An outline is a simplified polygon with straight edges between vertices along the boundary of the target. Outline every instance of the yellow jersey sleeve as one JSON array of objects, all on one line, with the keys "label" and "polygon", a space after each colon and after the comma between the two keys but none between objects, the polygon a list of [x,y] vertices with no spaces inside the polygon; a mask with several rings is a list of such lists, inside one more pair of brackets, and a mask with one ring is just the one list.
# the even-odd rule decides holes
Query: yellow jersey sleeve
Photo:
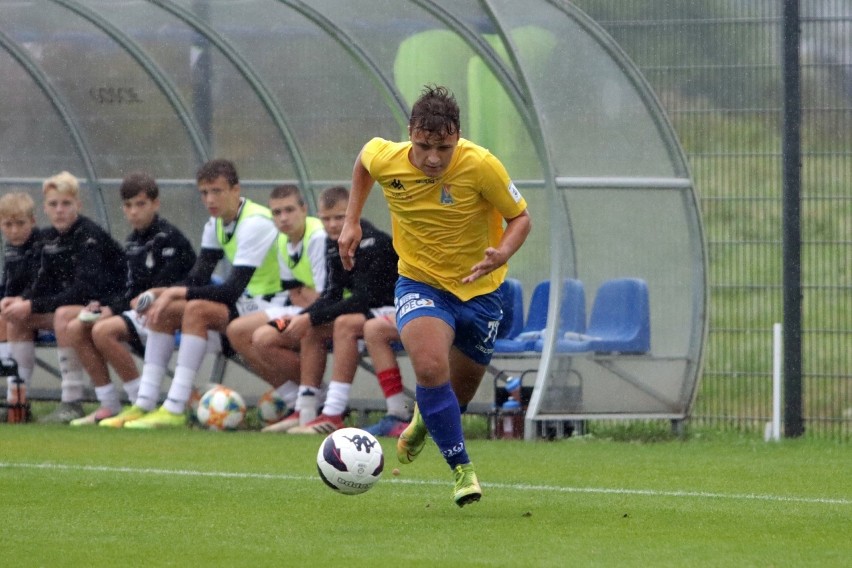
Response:
[{"label": "yellow jersey sleeve", "polygon": [[496,290],[506,277],[507,265],[466,285],[461,280],[470,274],[472,267],[483,259],[486,247],[497,247],[504,232],[504,220],[516,217],[526,209],[526,202],[515,187],[501,162],[485,149],[461,138],[449,166],[440,178],[431,178],[413,166],[408,159],[411,142],[394,142],[375,138],[366,144],[361,153],[362,164],[381,187],[391,214],[394,246],[399,256],[399,274],[449,292],[464,300]]}]

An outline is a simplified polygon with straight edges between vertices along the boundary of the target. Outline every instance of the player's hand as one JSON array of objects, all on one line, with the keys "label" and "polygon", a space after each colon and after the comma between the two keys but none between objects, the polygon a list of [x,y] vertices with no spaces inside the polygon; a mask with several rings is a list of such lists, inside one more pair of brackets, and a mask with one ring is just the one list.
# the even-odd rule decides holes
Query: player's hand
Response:
[{"label": "player's hand", "polygon": [[146,290],[131,301],[131,305],[138,315],[144,314],[153,304],[156,299],[156,293],[152,290]]},{"label": "player's hand", "polygon": [[352,223],[347,220],[344,224],[341,234],[338,240],[339,253],[344,269],[351,270],[354,266],[354,257],[362,237],[362,231],[360,223]]},{"label": "player's hand", "polygon": [[277,318],[267,322],[267,324],[276,329],[279,333],[283,333],[287,328],[291,319],[284,317],[280,317],[282,318]]},{"label": "player's hand", "polygon": [[91,301],[78,313],[78,319],[85,324],[93,324],[102,317],[102,309],[99,301]]},{"label": "player's hand", "polygon": [[32,302],[18,297],[17,300],[4,305],[2,313],[4,318],[8,320],[21,321],[29,317],[32,313]]},{"label": "player's hand", "polygon": [[8,296],[10,297],[5,297],[0,300],[0,313],[13,303],[21,301],[22,297],[18,296],[14,297]]},{"label": "player's hand", "polygon": [[145,312],[145,318],[146,326],[156,326],[162,317],[164,317],[164,313],[170,304],[174,301],[185,298],[185,288],[181,287],[170,287],[163,290],[156,299]]},{"label": "player's hand", "polygon": [[292,339],[299,340],[305,335],[311,326],[310,317],[306,314],[300,314],[290,318],[290,319],[285,330],[283,330],[282,334],[288,336]]},{"label": "player's hand", "polygon": [[472,267],[470,275],[462,279],[462,283],[470,283],[483,276],[490,273],[504,264],[507,260],[504,254],[497,249],[489,246],[485,251],[484,259]]}]

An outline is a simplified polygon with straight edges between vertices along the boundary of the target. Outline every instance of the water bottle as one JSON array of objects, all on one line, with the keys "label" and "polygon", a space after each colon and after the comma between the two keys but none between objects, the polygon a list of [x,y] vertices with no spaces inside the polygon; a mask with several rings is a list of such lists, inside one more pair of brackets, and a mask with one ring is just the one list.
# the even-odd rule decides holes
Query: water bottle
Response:
[{"label": "water bottle", "polygon": [[521,399],[521,387],[522,385],[521,378],[517,376],[508,377],[505,387],[510,399],[517,401],[520,405]]},{"label": "water bottle", "polygon": [[516,438],[522,435],[523,426],[522,422],[523,418],[523,413],[521,401],[521,389],[522,383],[520,377],[514,376],[507,380],[505,387],[509,398],[505,401],[501,407],[502,423],[502,438]]},{"label": "water bottle", "polygon": [[23,379],[18,376],[17,363],[12,359],[4,359],[0,362],[3,374],[7,377],[7,381],[10,387],[9,393],[7,421],[10,423],[22,423],[26,422],[29,414],[29,404],[27,400],[26,385]]}]

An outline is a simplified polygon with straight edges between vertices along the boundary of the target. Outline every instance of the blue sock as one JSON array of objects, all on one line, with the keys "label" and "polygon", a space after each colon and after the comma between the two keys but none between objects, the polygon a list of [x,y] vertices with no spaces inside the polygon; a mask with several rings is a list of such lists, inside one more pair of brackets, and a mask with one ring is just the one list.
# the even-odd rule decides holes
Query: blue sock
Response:
[{"label": "blue sock", "polygon": [[458,401],[449,383],[432,388],[416,386],[416,397],[419,410],[429,432],[452,470],[458,465],[469,463],[470,460],[466,451],[461,422],[461,415]]}]

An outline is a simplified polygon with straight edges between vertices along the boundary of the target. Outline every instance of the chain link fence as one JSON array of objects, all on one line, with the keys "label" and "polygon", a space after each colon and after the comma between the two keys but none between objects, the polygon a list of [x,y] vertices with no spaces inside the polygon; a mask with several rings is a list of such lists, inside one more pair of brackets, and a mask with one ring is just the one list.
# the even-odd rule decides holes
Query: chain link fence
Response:
[{"label": "chain link fence", "polygon": [[[771,417],[772,326],[782,320],[782,226],[781,131],[782,117],[781,18],[782,2],[766,0],[720,0],[704,2],[665,0],[578,0],[573,2],[606,29],[637,64],[659,97],[686,150],[701,200],[710,264],[710,329],[703,376],[693,415],[693,423],[724,429],[761,430]],[[802,369],[805,432],[807,436],[852,440],[852,155],[852,0],[801,1],[802,152],[801,249],[803,302]]]}]

